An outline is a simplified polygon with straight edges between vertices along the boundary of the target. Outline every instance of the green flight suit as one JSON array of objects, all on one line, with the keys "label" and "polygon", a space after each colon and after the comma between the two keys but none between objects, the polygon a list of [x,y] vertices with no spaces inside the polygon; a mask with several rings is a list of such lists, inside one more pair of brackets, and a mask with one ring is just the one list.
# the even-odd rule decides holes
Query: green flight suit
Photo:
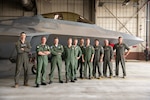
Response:
[{"label": "green flight suit", "polygon": [[118,43],[114,45],[113,50],[116,50],[116,60],[115,58],[116,62],[116,76],[120,75],[119,74],[118,71],[119,73],[119,62],[121,62],[123,72],[123,76],[126,76],[126,71],[125,64],[125,60],[124,56],[126,48],[127,50],[131,49],[124,43],[120,44]]},{"label": "green flight suit", "polygon": [[77,75],[77,71],[78,61],[77,57],[81,57],[82,56],[82,52],[80,47],[79,46],[75,46],[75,59],[74,70],[74,74],[76,75],[74,75],[76,79]]},{"label": "green flight suit", "polygon": [[[19,82],[19,78],[22,67],[24,68],[24,84],[27,84],[28,82],[28,68],[29,64],[28,66],[29,62],[29,59],[28,55],[30,51],[31,47],[29,42],[25,41],[23,44],[20,39],[16,44],[17,56],[16,68],[15,75],[15,84],[18,84]],[[20,49],[23,48],[24,48],[24,51]]]},{"label": "green flight suit", "polygon": [[[83,78],[83,74],[84,70],[83,71],[84,67],[84,64],[82,60],[82,56],[81,56],[78,62],[78,66],[77,70],[79,67],[80,78]],[[80,46],[80,47],[83,55],[84,50],[84,46]]]},{"label": "green flight suit", "polygon": [[65,60],[65,65],[66,75],[65,73],[66,79],[66,83],[69,79],[73,81],[74,79],[74,70],[75,56],[75,50],[74,46],[68,47],[69,46],[65,46],[64,49],[64,54],[65,58],[64,56]]},{"label": "green flight suit", "polygon": [[112,76],[113,75],[112,68],[112,64],[111,59],[113,59],[113,48],[110,46],[105,46],[103,47],[104,51],[103,64],[103,76],[107,77],[107,64],[109,68],[109,75]]},{"label": "green flight suit", "polygon": [[101,57],[104,53],[103,47],[99,45],[100,46],[94,46],[95,51],[93,63],[93,76],[96,77],[96,67],[98,70],[99,77],[102,75],[101,68],[102,70],[101,66],[102,62],[101,64],[100,59],[103,57]]},{"label": "green flight suit", "polygon": [[[45,44],[46,45],[40,45],[42,44],[38,45],[37,45],[36,49],[37,55],[37,68],[36,79],[35,83],[37,84],[41,84],[41,82],[44,83],[46,83],[46,69],[48,65],[48,55],[38,55],[38,52],[41,51],[50,51],[50,47],[49,46]],[[41,75],[42,73],[42,77],[41,79]]]},{"label": "green flight suit", "polygon": [[85,47],[84,46],[84,50],[83,53],[85,62],[84,63],[84,78],[87,78],[87,66],[89,66],[89,78],[93,77],[92,76],[92,71],[93,63],[90,61],[93,54],[95,53],[94,48],[94,47],[90,45],[91,46]]},{"label": "green flight suit", "polygon": [[58,68],[58,69],[59,82],[62,81],[61,73],[62,67],[62,54],[64,50],[62,45],[58,44],[58,46],[53,45],[50,47],[51,53],[51,59],[52,57],[51,62],[51,70],[49,75],[50,79],[51,82],[53,80],[53,76],[56,65]]}]

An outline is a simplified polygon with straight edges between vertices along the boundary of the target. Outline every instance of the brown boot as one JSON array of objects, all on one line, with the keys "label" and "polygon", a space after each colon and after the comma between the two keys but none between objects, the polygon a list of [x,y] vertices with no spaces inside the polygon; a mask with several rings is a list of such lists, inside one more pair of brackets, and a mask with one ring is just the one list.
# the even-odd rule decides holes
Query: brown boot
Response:
[{"label": "brown boot", "polygon": [[25,86],[29,86],[29,84],[27,83],[25,84],[23,85]]},{"label": "brown boot", "polygon": [[17,84],[15,84],[14,88],[18,88],[20,86]]}]

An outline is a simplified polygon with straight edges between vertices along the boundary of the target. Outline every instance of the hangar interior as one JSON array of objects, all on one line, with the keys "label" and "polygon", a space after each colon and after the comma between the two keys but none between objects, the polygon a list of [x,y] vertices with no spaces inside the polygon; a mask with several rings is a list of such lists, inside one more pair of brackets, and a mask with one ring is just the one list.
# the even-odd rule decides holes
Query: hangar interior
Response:
[{"label": "hangar interior", "polygon": [[[39,14],[46,14],[56,12],[71,12],[80,15],[99,26],[105,29],[121,32],[125,32],[125,33],[134,35],[145,40],[141,44],[135,45],[131,47],[131,52],[126,59],[133,59],[135,60],[130,60],[126,62],[127,75],[126,79],[122,78],[123,75],[121,65],[119,71],[120,75],[117,77],[96,79],[82,79],[78,78],[78,80],[74,83],[68,82],[70,83],[65,83],[61,84],[58,80],[58,71],[59,70],[55,69],[54,78],[53,84],[48,84],[39,88],[35,88],[35,81],[36,77],[31,70],[31,69],[34,64],[30,62],[29,69],[29,86],[23,86],[23,77],[24,79],[23,69],[21,73],[20,78],[19,88],[14,88],[14,79],[16,67],[16,63],[12,63],[6,59],[0,60],[0,100],[49,100],[109,100],[150,100],[150,66],[149,62],[141,61],[145,59],[144,52],[146,46],[149,50],[150,43],[149,37],[150,29],[150,16],[149,12],[150,8],[150,0],[0,0],[0,21],[4,20],[9,23],[9,19],[15,19],[24,16],[33,16]],[[62,66],[62,76],[64,83],[66,79],[65,74],[65,64],[63,61]],[[51,70],[51,66],[49,62],[47,69],[47,82],[49,82],[49,74]],[[114,76],[116,70],[115,65],[115,61],[113,61],[112,69]],[[70,14],[66,17],[70,18]],[[0,43],[2,38],[0,36]]]},{"label": "hangar interior", "polygon": [[148,2],[150,0],[8,0],[1,0],[0,3],[0,20],[13,19],[24,16],[33,16],[37,14],[45,14],[55,12],[72,12],[80,15],[84,17],[99,26],[105,29],[107,29],[120,32],[124,32],[128,34],[131,34],[138,37],[142,38],[144,41],[143,43],[130,47],[131,48],[131,52],[129,56],[126,58],[130,59],[134,59],[138,60],[145,59],[144,54],[144,52],[145,48],[150,46],[149,41],[149,36],[150,30],[147,28],[150,22],[148,21],[149,17],[148,14],[149,10],[148,7],[150,6]]}]

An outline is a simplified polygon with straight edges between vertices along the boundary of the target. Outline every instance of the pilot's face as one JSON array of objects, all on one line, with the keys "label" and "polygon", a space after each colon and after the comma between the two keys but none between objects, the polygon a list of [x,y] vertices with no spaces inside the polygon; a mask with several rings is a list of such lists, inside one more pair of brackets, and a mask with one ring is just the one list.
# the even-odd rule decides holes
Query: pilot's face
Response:
[{"label": "pilot's face", "polygon": [[106,46],[109,45],[109,41],[107,40],[105,40],[104,43]]},{"label": "pilot's face", "polygon": [[72,43],[72,39],[70,39],[72,38],[68,39],[68,44],[71,45]]},{"label": "pilot's face", "polygon": [[41,40],[42,44],[46,44],[46,39],[47,41],[46,37],[43,37]]},{"label": "pilot's face", "polygon": [[54,44],[58,44],[59,43],[59,39],[55,39],[54,42]]},{"label": "pilot's face", "polygon": [[22,40],[25,40],[26,38],[26,34],[24,33],[22,34],[20,35],[22,36],[20,36]]},{"label": "pilot's face", "polygon": [[74,41],[74,45],[77,45],[78,44],[78,40],[76,38]]},{"label": "pilot's face", "polygon": [[97,46],[99,45],[99,41],[97,39],[95,42],[96,47]]},{"label": "pilot's face", "polygon": [[118,41],[120,43],[124,42],[123,41],[123,38],[119,38]]},{"label": "pilot's face", "polygon": [[84,39],[81,39],[80,42],[80,44],[84,44]]},{"label": "pilot's face", "polygon": [[87,39],[86,42],[87,45],[91,44],[90,43],[90,39]]}]

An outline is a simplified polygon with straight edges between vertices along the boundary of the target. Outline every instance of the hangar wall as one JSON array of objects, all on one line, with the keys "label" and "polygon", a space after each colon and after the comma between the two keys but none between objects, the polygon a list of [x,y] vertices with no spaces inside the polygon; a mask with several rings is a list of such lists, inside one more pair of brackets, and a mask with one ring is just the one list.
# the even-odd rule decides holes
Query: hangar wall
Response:
[{"label": "hangar wall", "polygon": [[20,0],[0,0],[0,20],[7,19],[13,19],[24,16],[33,16],[34,14],[34,12],[32,11],[25,11],[22,6],[20,2]]},{"label": "hangar wall", "polygon": [[[127,5],[122,6],[122,2],[125,0],[96,0],[96,5],[95,3],[96,11],[96,23],[97,25],[102,27],[106,29],[122,32],[134,35],[135,36],[137,36],[145,40],[146,38],[146,3],[145,5],[146,0],[139,0],[138,5],[137,4],[137,0],[130,0],[129,4]],[[131,47],[131,53],[128,58],[140,59],[144,59],[144,54],[143,54],[145,47],[146,42],[142,42],[144,43]],[[103,5],[100,5],[101,4]]]},{"label": "hangar wall", "polygon": [[[8,19],[15,18],[23,16],[32,16],[36,14],[42,14],[54,12],[62,12],[60,11],[69,12],[73,12],[78,14],[94,22],[95,20],[95,12],[92,10],[94,10],[95,0],[35,0],[36,2],[36,4],[37,10],[27,11],[22,7],[21,2],[20,0],[0,0],[0,20],[4,19]],[[38,12],[35,12],[36,11]]]},{"label": "hangar wall", "polygon": [[95,17],[92,10],[93,5],[96,5],[92,2],[94,2],[94,0],[36,0],[37,6],[37,13],[39,14],[43,14],[53,12],[73,12],[78,14],[92,21],[94,21],[94,19],[92,17],[94,16]]}]

